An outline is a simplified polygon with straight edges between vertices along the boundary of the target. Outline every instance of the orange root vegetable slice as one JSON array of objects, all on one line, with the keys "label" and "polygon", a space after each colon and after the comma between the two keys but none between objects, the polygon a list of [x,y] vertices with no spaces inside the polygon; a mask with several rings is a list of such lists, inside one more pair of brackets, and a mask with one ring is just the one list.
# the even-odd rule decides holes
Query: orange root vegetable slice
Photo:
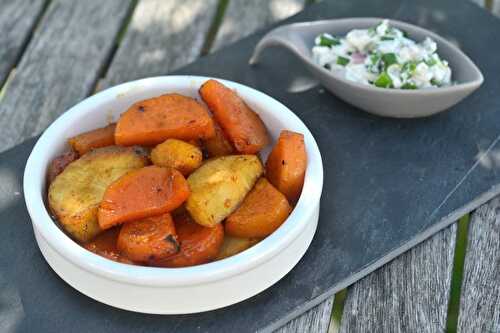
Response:
[{"label": "orange root vegetable slice", "polygon": [[294,204],[300,196],[302,190],[307,164],[307,158],[303,135],[295,132],[285,130],[280,133],[278,141],[268,157],[266,164],[266,177],[275,187],[287,197],[290,203]]},{"label": "orange root vegetable slice", "polygon": [[137,102],[121,115],[115,131],[115,138],[116,144],[126,146],[138,144],[139,145],[155,145],[163,142],[167,139],[172,138],[188,141],[194,139],[205,139],[215,136],[213,121],[205,107],[192,98],[176,94],[166,94],[161,96]]},{"label": "orange root vegetable slice", "polygon": [[188,215],[176,216],[175,224],[180,246],[180,252],[158,262],[157,265],[164,267],[184,267],[202,264],[212,261],[217,257],[224,239],[224,229],[222,224],[218,224],[211,228],[202,226],[192,221]]},{"label": "orange root vegetable slice", "polygon": [[257,154],[263,147],[269,143],[269,137],[264,124],[258,115],[249,107],[245,103],[237,94],[237,93],[215,80],[209,80],[204,83],[200,89],[200,94],[214,115],[215,119],[219,123],[223,130],[238,152],[244,154]]},{"label": "orange root vegetable slice", "polygon": [[211,158],[214,157],[224,156],[233,154],[235,150],[231,143],[226,137],[223,131],[217,123],[215,123],[215,136],[212,138],[204,140],[204,145],[209,157]]},{"label": "orange root vegetable slice", "polygon": [[255,238],[262,238],[267,236],[279,228],[289,215],[292,209],[288,202],[286,197],[280,192],[264,178],[261,178],[250,192],[245,198],[240,207],[227,218],[225,224],[225,232],[229,235],[236,237]]},{"label": "orange root vegetable slice", "polygon": [[111,146],[115,144],[114,136],[116,124],[110,124],[110,125],[87,132],[78,135],[69,139],[68,141],[72,148],[80,154],[80,156],[88,152],[93,149],[109,146]]},{"label": "orange root vegetable slice", "polygon": [[132,261],[150,264],[176,253],[179,251],[179,246],[174,223],[170,214],[166,213],[161,215],[151,217],[126,223],[121,227],[117,242],[117,247],[121,253]]},{"label": "orange root vegetable slice", "polygon": [[110,228],[112,229],[107,230],[99,235],[90,242],[83,245],[86,249],[96,254],[108,259],[122,263],[133,264],[133,262],[121,254],[117,247],[117,243],[118,235],[120,231],[120,227]]},{"label": "orange root vegetable slice", "polygon": [[186,200],[190,193],[189,187],[186,180],[180,172],[171,168],[163,168],[155,166],[148,166],[128,173],[111,184],[106,190],[102,201],[98,210],[98,218],[99,224],[102,229],[106,229],[118,224],[149,217],[169,212],[177,208]]}]

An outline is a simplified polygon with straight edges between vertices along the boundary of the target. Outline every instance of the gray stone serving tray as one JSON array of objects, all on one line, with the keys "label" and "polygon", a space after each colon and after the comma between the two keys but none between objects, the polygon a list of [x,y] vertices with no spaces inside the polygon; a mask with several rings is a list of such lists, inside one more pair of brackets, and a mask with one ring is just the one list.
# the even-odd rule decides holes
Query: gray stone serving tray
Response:
[{"label": "gray stone serving tray", "polygon": [[498,34],[500,22],[468,1],[337,0],[313,5],[287,22],[293,22],[357,16],[373,16],[394,18],[423,26],[458,44],[480,68],[486,79],[479,90],[448,111],[429,118],[401,120],[372,116],[343,102],[312,82],[298,61],[285,50],[267,49],[257,67],[249,67],[247,63],[254,47],[263,34],[257,34],[207,57],[177,72],[222,77],[254,87],[280,100],[298,115],[309,127],[319,144],[325,168],[325,179],[318,230],[308,252],[291,272],[274,286],[247,301],[219,310],[194,315],[166,316],[145,315],[119,310],[97,302],[81,294],[63,282],[44,261],[36,245],[22,194],[22,174],[27,157],[35,141],[30,140],[0,155],[0,319],[9,322],[17,322],[18,331],[55,332],[241,332],[273,329],[305,311],[456,220],[460,216],[500,193],[500,97],[500,75]]}]

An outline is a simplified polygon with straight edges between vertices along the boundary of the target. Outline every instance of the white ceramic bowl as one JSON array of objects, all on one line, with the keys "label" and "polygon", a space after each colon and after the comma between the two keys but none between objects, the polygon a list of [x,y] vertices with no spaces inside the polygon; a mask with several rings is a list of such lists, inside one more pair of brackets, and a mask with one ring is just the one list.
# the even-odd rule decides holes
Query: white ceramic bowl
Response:
[{"label": "white ceramic bowl", "polygon": [[[46,176],[47,166],[53,158],[68,149],[66,141],[71,136],[106,125],[136,101],[173,91],[198,98],[198,88],[209,78],[194,76],[167,76],[146,79],[127,83],[108,89],[86,99],[63,114],[45,131],[36,144],[27,162],[24,177],[24,191],[27,208],[32,220],[35,235],[40,249],[47,262],[60,277],[80,292],[101,302],[123,309],[147,313],[168,314],[194,313],[223,307],[246,299],[266,289],[278,281],[294,267],[306,251],[316,230],[323,179],[323,170],[321,156],[315,140],[302,121],[285,106],[267,95],[246,86],[225,80],[219,80],[233,89],[261,116],[275,142],[282,128],[304,133],[308,164],[302,194],[293,212],[282,226],[270,236],[251,248],[233,257],[207,264],[184,268],[162,268],[135,266],[117,263],[94,254],[81,247],[64,233],[50,217],[44,202],[46,195]],[[269,148],[262,155],[267,156]]]}]

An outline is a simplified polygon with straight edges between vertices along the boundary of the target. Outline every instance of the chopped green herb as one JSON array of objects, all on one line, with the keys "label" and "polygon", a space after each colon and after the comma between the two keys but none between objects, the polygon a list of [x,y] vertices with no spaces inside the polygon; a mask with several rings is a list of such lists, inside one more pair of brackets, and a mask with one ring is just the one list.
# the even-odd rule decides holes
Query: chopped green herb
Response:
[{"label": "chopped green herb", "polygon": [[394,37],[386,36],[382,36],[380,39],[383,41],[391,41],[395,39]]},{"label": "chopped green herb", "polygon": [[434,78],[430,80],[431,85],[438,86],[438,87],[441,86],[441,83],[435,79]]},{"label": "chopped green herb", "polygon": [[393,53],[387,53],[382,55],[382,61],[384,62],[385,66],[385,68],[387,68],[391,65],[397,63],[397,59],[395,54]]},{"label": "chopped green herb", "polygon": [[426,60],[425,63],[430,67],[436,65],[437,63],[436,59],[432,58],[430,58]]},{"label": "chopped green herb", "polygon": [[372,36],[376,34],[376,31],[374,27],[372,27],[368,29],[368,33],[371,37]]},{"label": "chopped green herb", "polygon": [[370,60],[372,64],[376,64],[380,59],[381,58],[380,54],[376,53],[374,53],[370,55]]},{"label": "chopped green herb", "polygon": [[416,62],[412,61],[409,61],[405,63],[402,68],[402,72],[407,72],[411,75],[413,74],[416,69]]},{"label": "chopped green herb", "polygon": [[412,90],[417,89],[417,86],[415,84],[407,82],[408,83],[403,84],[401,87],[401,89],[405,89]]},{"label": "chopped green herb", "polygon": [[409,36],[408,32],[406,30],[400,29],[400,30],[402,33],[403,37],[408,38]]},{"label": "chopped green herb", "polygon": [[340,45],[340,40],[334,37],[330,37],[324,34],[319,36],[320,42],[319,40],[319,45],[322,46],[330,47],[338,45]]},{"label": "chopped green herb", "polygon": [[346,66],[350,61],[350,59],[340,56],[338,56],[337,59],[337,64],[338,64],[342,66]]},{"label": "chopped green herb", "polygon": [[387,73],[383,72],[385,73],[380,74],[374,83],[375,86],[383,88],[388,88],[392,86],[392,80]]}]

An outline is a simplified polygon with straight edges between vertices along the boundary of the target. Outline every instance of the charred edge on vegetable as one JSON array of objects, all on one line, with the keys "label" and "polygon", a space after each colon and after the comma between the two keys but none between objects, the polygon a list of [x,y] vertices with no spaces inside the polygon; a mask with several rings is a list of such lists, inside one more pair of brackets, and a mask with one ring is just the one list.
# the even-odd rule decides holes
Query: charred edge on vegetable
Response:
[{"label": "charred edge on vegetable", "polygon": [[134,146],[133,148],[133,152],[138,155],[141,156],[148,156],[147,151],[145,148],[138,146]]},{"label": "charred edge on vegetable", "polygon": [[170,242],[174,247],[175,253],[178,253],[180,250],[180,245],[176,238],[173,235],[169,234],[170,235],[166,236],[164,240],[167,242]]},{"label": "charred edge on vegetable", "polygon": [[145,110],[144,106],[140,105],[139,107],[138,105],[138,111],[140,112],[144,112]]}]

